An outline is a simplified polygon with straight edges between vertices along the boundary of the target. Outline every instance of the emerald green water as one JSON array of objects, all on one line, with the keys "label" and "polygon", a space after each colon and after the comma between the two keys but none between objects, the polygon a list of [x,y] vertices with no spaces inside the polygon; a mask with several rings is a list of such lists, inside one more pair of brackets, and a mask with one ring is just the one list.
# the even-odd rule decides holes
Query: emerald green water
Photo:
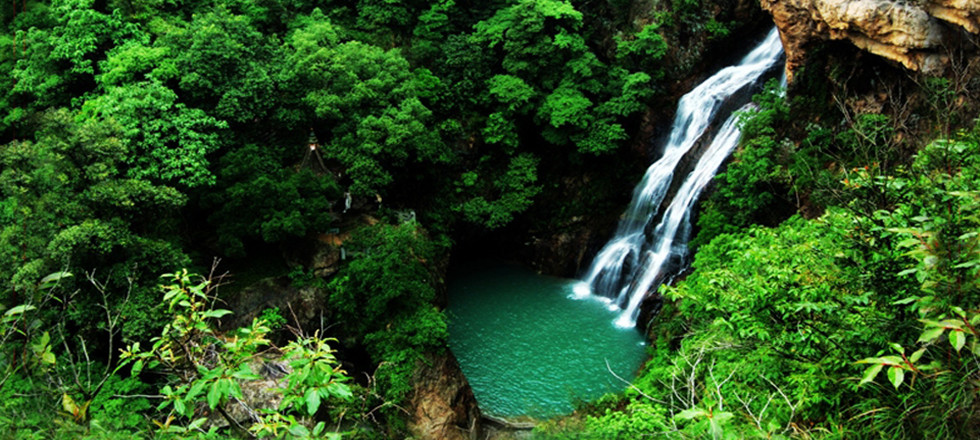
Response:
[{"label": "emerald green water", "polygon": [[541,418],[572,412],[577,401],[594,399],[608,392],[620,391],[627,386],[609,372],[609,368],[622,378],[630,380],[645,359],[645,348],[641,335],[634,329],[621,329],[612,324],[617,314],[601,302],[592,299],[578,300],[570,298],[575,280],[542,276],[516,265],[483,261],[454,269],[449,280],[449,323],[450,345],[473,389],[482,410],[488,414],[500,417],[527,416]]}]

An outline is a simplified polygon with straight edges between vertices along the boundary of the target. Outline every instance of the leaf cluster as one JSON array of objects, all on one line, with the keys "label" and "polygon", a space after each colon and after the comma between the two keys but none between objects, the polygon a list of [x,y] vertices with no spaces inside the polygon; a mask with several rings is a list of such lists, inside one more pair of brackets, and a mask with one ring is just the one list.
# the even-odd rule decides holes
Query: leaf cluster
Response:
[{"label": "leaf cluster", "polygon": [[[281,394],[276,407],[250,407],[260,402],[247,401],[242,390],[242,385],[264,379],[253,371],[255,363],[280,362],[262,353],[271,346],[267,336],[271,330],[264,321],[257,319],[250,325],[225,335],[216,331],[215,321],[232,312],[214,308],[210,280],[196,279],[184,269],[180,273],[163,275],[173,283],[161,287],[164,293],[163,299],[173,319],[152,342],[150,349],[142,349],[139,343],[132,344],[123,351],[121,365],[129,365],[133,376],[139,375],[143,368],[157,369],[166,373],[168,381],[160,390],[164,400],[157,406],[157,410],[166,410],[161,421],[155,422],[162,433],[182,435],[215,431],[216,424],[208,416],[212,411],[222,416],[229,427],[253,438],[318,438],[322,435],[339,438],[339,434],[325,434],[325,422],[312,424],[308,421],[316,416],[323,402],[347,400],[352,397],[347,377],[337,364],[333,349],[317,336],[295,340],[281,350],[280,361],[288,365],[288,369],[281,368],[283,376],[269,391]],[[232,404],[249,407],[249,420],[240,420],[228,414]],[[212,426],[206,432],[203,428],[206,424]]]}]

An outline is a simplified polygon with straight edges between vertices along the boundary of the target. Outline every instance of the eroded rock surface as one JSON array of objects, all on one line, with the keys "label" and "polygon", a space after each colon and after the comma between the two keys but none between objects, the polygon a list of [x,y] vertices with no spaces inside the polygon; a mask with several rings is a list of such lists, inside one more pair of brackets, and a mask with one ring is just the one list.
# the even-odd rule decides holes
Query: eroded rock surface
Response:
[{"label": "eroded rock surface", "polygon": [[809,45],[815,41],[846,40],[861,49],[900,63],[911,70],[940,74],[947,62],[942,45],[957,37],[960,28],[973,33],[980,33],[980,2],[973,0],[924,0],[920,1],[886,0],[761,0],[762,7],[771,13],[780,33],[787,56],[786,72],[791,82],[794,74],[804,63]]},{"label": "eroded rock surface", "polygon": [[469,440],[475,438],[478,429],[479,412],[474,395],[454,356],[448,350],[443,354],[427,354],[426,359],[417,366],[413,382],[414,392],[409,410],[411,414],[410,428],[416,438],[427,440]]}]

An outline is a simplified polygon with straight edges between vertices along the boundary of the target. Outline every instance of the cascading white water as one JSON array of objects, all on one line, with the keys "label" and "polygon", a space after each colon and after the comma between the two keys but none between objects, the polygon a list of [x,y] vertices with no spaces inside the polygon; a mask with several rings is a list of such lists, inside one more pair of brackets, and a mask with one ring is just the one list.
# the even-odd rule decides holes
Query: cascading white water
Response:
[{"label": "cascading white water", "polygon": [[737,115],[731,114],[704,154],[694,170],[689,175],[664,213],[662,220],[654,230],[653,247],[646,251],[644,269],[629,290],[627,306],[616,322],[617,326],[630,327],[635,325],[639,307],[646,292],[657,282],[664,279],[670,258],[682,259],[687,253],[686,245],[690,237],[690,217],[693,206],[701,192],[711,180],[718,169],[737,144],[741,133],[737,124]]},{"label": "cascading white water", "polygon": [[683,157],[706,135],[711,125],[719,116],[720,109],[733,95],[758,82],[782,58],[782,48],[775,27],[760,44],[736,65],[724,68],[680,99],[668,140],[661,158],[650,166],[634,192],[632,201],[621,219],[614,237],[599,252],[586,276],[575,288],[575,296],[581,298],[593,295],[610,301],[610,307],[623,310],[615,324],[622,327],[635,327],[640,304],[649,291],[671,274],[671,270],[681,266],[687,253],[687,243],[690,233],[690,212],[698,196],[737,143],[740,134],[734,116],[730,115],[692,171],[688,174],[657,225],[649,230],[673,181],[675,170]]}]

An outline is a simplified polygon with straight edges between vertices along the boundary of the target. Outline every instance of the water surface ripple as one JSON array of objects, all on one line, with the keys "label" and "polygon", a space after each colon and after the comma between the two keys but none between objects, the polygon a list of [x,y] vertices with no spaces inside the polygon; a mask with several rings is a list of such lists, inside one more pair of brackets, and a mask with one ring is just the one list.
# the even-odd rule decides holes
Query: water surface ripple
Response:
[{"label": "water surface ripple", "polygon": [[542,276],[522,267],[503,263],[482,261],[454,269],[449,280],[450,345],[472,387],[482,410],[491,415],[501,417],[527,416],[541,418],[572,412],[577,401],[594,399],[605,393],[623,390],[627,386],[609,372],[609,368],[624,379],[631,379],[646,357],[642,336],[634,329],[617,328],[611,321],[615,314],[599,299],[582,301],[570,299],[575,280]]}]

